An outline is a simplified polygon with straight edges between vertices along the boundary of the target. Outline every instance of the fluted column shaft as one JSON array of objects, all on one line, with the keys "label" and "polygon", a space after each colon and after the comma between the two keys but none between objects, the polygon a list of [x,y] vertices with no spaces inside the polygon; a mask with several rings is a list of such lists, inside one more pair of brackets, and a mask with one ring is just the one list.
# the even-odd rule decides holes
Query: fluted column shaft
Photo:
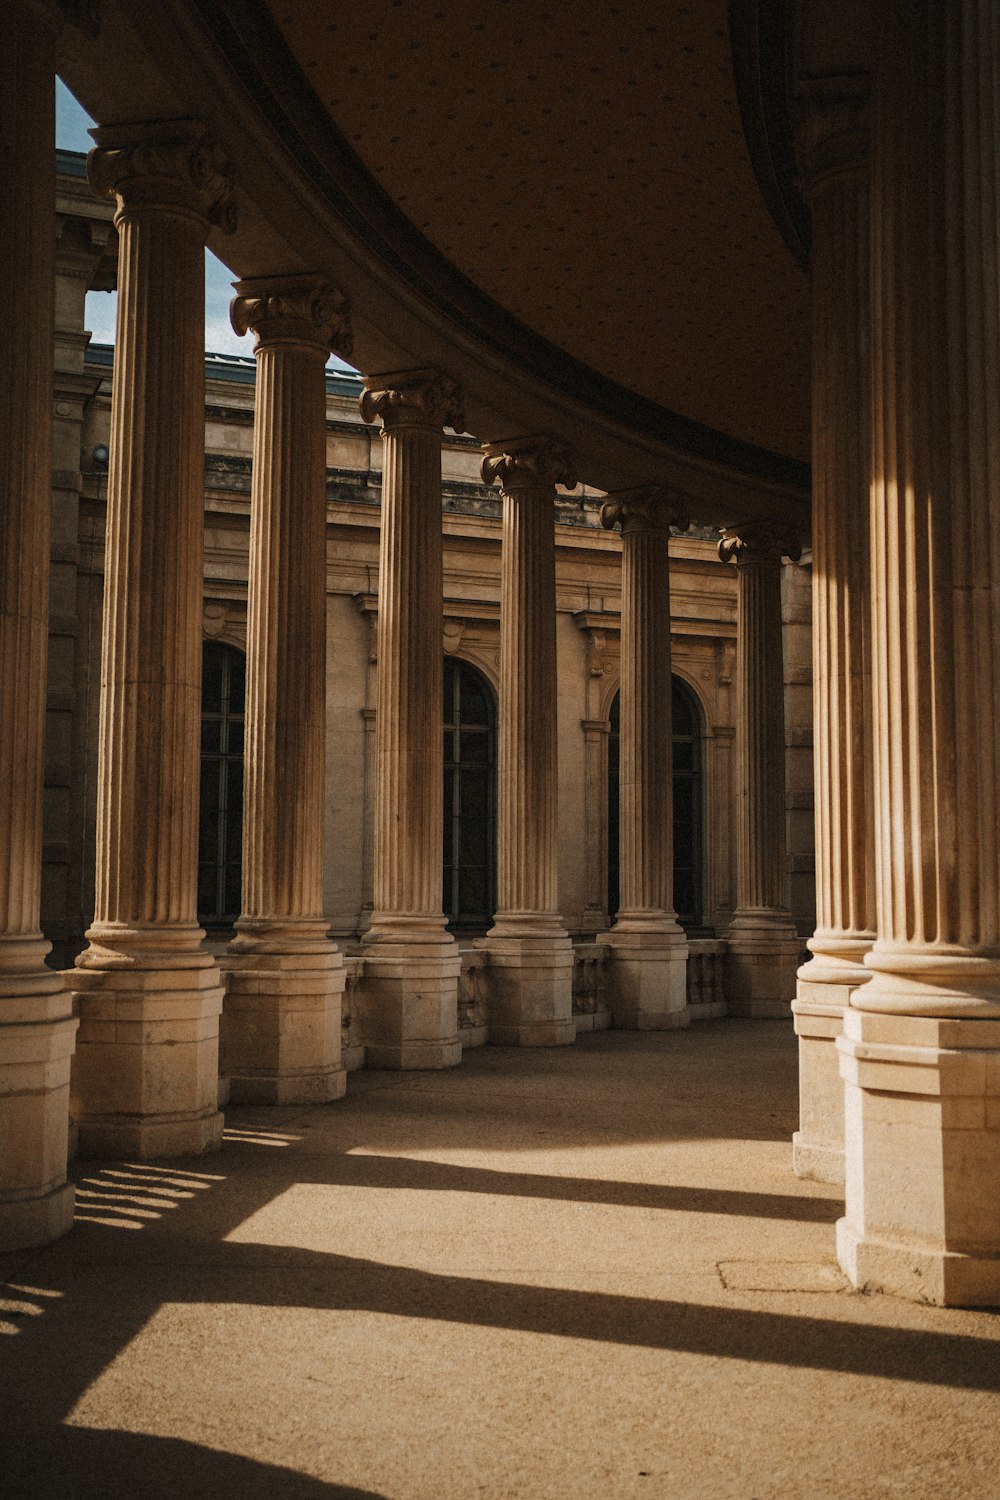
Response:
[{"label": "fluted column shaft", "polygon": [[800,1128],[794,1139],[793,1160],[797,1174],[835,1182],[843,1181],[843,1090],[834,1043],[853,989],[870,978],[862,959],[874,939],[875,920],[872,798],[869,546],[870,394],[869,331],[870,309],[868,77],[857,73],[810,83],[804,91],[799,147],[812,214],[813,598],[813,704],[817,928],[808,945],[814,957],[799,971],[794,1009],[799,1038]]},{"label": "fluted column shaft", "polygon": [[620,716],[620,907],[617,922],[676,922],[673,901],[672,682],[669,575],[669,526],[677,519],[668,498],[641,491],[612,497],[601,512],[605,526],[620,524],[622,537],[621,679]]},{"label": "fluted column shaft", "polygon": [[798,557],[798,544],[786,528],[764,520],[725,529],[719,555],[736,563],[738,578],[737,711],[738,715],[737,906],[728,934],[729,1004],[736,1013],[787,1016],[794,991],[799,945],[787,906],[786,889],[784,694],[781,601],[781,557]]},{"label": "fluted column shaft", "polygon": [[544,449],[539,463],[510,454],[506,445],[498,468],[489,452],[484,464],[484,478],[500,476],[503,511],[501,599],[500,683],[498,726],[497,926],[562,929],[558,908],[557,839],[557,759],[554,499],[557,480]]},{"label": "fluted column shaft", "polygon": [[72,1221],[73,1193],[66,1183],[69,1070],[76,1026],[61,977],[43,963],[49,948],[40,931],[43,759],[47,665],[52,403],[55,172],[53,151],[56,27],[50,7],[16,1],[0,9],[0,155],[7,209],[0,220],[2,349],[0,353],[0,869],[0,1250],[42,1243],[65,1231]]},{"label": "fluted column shaft", "polygon": [[197,914],[204,505],[204,249],[210,222],[231,222],[229,165],[197,121],[168,121],[100,129],[87,166],[96,193],[116,200],[119,238],[118,313],[112,401],[106,538],[98,780],[95,917],[74,978],[82,1017],[74,1091],[83,1153],[151,1156],[208,1149],[222,1134],[217,1105],[218,1018],[222,994],[218,966],[202,946]]},{"label": "fluted column shaft", "polygon": [[370,1064],[391,1067],[441,1067],[459,1062],[461,1054],[457,1025],[458,948],[447,929],[442,905],[443,845],[443,604],[441,446],[443,427],[464,428],[460,391],[453,380],[433,368],[366,376],[360,411],[365,421],[382,421],[383,460],[377,637],[373,915],[363,939],[366,963],[360,998]]},{"label": "fluted column shaft", "polygon": [[620,742],[620,906],[610,938],[614,960],[609,979],[609,1003],[618,1026],[660,1029],[686,1024],[686,940],[677,921],[673,900],[672,680],[669,574],[669,530],[671,523],[685,525],[671,495],[653,487],[613,493],[601,511],[604,526],[620,525],[622,538]]},{"label": "fluted column shaft", "polygon": [[871,564],[877,941],[865,960],[874,977],[853,994],[840,1042],[846,1119],[846,1216],[838,1225],[838,1255],[853,1283],[938,1302],[995,1304],[1000,1298],[1000,1132],[1000,691],[1000,542],[995,513],[1000,480],[1000,11],[991,0],[875,0],[872,145],[872,411]]},{"label": "fluted column shaft", "polygon": [[1000,723],[1000,541],[994,513],[1000,482],[1000,314],[998,310],[998,158],[1000,154],[1000,12],[986,0],[959,0],[947,7],[911,0],[899,6],[877,5],[883,24],[874,91],[873,194],[873,385],[872,562],[876,857],[878,940],[869,962],[877,977],[856,1000],[863,1007],[937,1014],[1000,1014]]},{"label": "fluted column shaft", "polygon": [[817,929],[809,947],[826,966],[841,961],[852,967],[854,984],[868,978],[860,965],[875,928],[870,732],[869,481],[869,210],[866,78],[828,83],[828,97],[815,100],[808,182],[813,231],[812,270],[813,306],[812,359],[813,423],[813,670]]},{"label": "fluted column shaft", "polygon": [[233,1100],[260,1103],[318,1102],[341,1096],[346,1080],[341,1064],[340,1000],[344,982],[340,956],[328,936],[323,910],[326,702],[326,361],[332,347],[345,356],[352,348],[346,300],[317,276],[283,276],[238,282],[231,316],[237,333],[254,330],[257,366],[248,597],[242,897],[242,912],[226,955],[227,990],[224,1014],[224,1066]]},{"label": "fluted column shaft", "polygon": [[420,370],[368,378],[361,408],[366,421],[381,418],[384,459],[380,530],[374,870],[374,912],[366,942],[425,934],[431,943],[443,940],[445,923],[442,906],[443,816],[443,596],[441,458],[442,427],[462,425],[457,387],[437,371]]},{"label": "fluted column shaft", "polygon": [[215,167],[198,131],[147,139],[141,127],[102,130],[90,159],[91,180],[100,194],[116,197],[119,244],[118,302],[109,463],[97,811],[97,862],[94,922],[84,963],[136,946],[195,962],[201,935],[196,918],[204,508],[204,252],[211,211],[228,185],[219,169],[213,196],[198,187],[196,161]]},{"label": "fluted column shaft", "polygon": [[554,438],[535,436],[484,445],[483,479],[500,482],[503,510],[498,738],[497,913],[486,942],[491,955],[492,981],[489,1026],[493,1042],[518,1045],[554,1045],[573,1041],[571,981],[572,950],[558,910],[558,747],[556,651],[554,503],[557,483],[571,489],[576,483],[568,449]]},{"label": "fluted column shaft", "polygon": [[326,416],[325,365],[332,346],[345,355],[351,346],[342,296],[317,278],[283,277],[238,283],[233,316],[238,331],[254,330],[257,375],[248,596],[247,695],[244,764],[243,911],[237,928],[244,944],[273,925],[287,930],[300,923],[323,933],[323,834],[325,797],[326,673]]}]

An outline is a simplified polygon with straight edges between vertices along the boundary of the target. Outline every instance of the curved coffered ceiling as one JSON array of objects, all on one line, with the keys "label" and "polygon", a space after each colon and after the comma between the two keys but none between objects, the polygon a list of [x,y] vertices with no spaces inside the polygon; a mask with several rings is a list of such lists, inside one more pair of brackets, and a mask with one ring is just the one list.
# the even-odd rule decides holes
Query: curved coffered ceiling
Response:
[{"label": "curved coffered ceiling", "polygon": [[[807,517],[809,423],[808,280],[765,205],[744,136],[731,53],[727,0],[624,0],[618,5],[596,0],[373,0],[361,7],[321,0],[160,0],[156,7],[102,0],[100,34],[64,42],[60,71],[100,123],[191,115],[205,119],[235,161],[239,203],[239,231],[213,246],[239,276],[306,269],[331,275],[353,299],[356,356],[365,370],[439,362],[464,383],[471,430],[483,440],[530,430],[555,430],[576,446],[583,479],[602,488],[661,481],[686,490],[697,516],[733,519],[762,505]],[[737,17],[766,0],[729,0]]]}]

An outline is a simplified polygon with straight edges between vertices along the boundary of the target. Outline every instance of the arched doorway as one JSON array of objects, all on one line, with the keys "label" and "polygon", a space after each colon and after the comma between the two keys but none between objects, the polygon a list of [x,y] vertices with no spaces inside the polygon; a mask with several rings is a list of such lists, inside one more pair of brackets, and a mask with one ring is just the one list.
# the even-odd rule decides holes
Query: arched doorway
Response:
[{"label": "arched doorway", "polygon": [[[680,922],[686,927],[699,927],[702,921],[702,794],[701,719],[694,693],[675,675],[672,680],[674,886],[674,906]],[[620,758],[620,694],[616,694],[609,711],[610,727],[608,746],[608,914],[613,921],[619,905],[619,841],[620,819],[619,788]]]},{"label": "arched doorway", "polygon": [[198,920],[207,927],[231,926],[240,915],[243,796],[245,657],[238,649],[216,642],[207,642],[203,649],[201,765],[201,792],[199,830]]},{"label": "arched doorway", "polygon": [[490,924],[495,908],[496,797],[496,705],[492,689],[479,670],[456,658],[444,657],[444,843],[443,898],[445,916],[452,927],[481,930]]}]

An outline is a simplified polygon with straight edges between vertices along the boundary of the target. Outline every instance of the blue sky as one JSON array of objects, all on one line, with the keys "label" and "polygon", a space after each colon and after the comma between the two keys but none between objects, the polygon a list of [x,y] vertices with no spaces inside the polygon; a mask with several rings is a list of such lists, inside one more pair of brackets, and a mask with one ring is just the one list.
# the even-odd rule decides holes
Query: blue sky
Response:
[{"label": "blue sky", "polygon": [[[206,285],[206,315],[205,338],[206,350],[214,353],[252,355],[252,337],[239,338],[233,331],[229,319],[229,303],[232,296],[232,273],[214,255],[206,251],[205,263]],[[87,152],[93,143],[87,131],[94,122],[61,81],[57,79],[56,98],[56,146],[61,149]],[[86,310],[87,325],[96,342],[114,343],[116,293],[90,292],[87,297]],[[351,369],[343,362],[332,356],[328,365],[333,368]]]}]

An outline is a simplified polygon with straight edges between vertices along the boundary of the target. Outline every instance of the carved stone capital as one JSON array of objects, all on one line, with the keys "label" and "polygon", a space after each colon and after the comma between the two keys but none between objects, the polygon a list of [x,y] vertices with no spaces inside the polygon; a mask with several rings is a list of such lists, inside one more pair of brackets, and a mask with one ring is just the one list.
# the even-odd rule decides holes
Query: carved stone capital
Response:
[{"label": "carved stone capital", "polygon": [[603,527],[610,530],[619,525],[622,534],[655,531],[668,532],[671,526],[683,531],[687,530],[690,524],[683,498],[665,487],[652,485],[611,492],[601,510],[601,522]]},{"label": "carved stone capital", "polygon": [[795,562],[801,554],[801,545],[793,527],[787,523],[770,519],[756,519],[744,523],[722,528],[722,538],[719,544],[719,558],[725,562],[731,561],[739,565],[764,562],[779,563],[784,556]]},{"label": "carved stone capital", "polygon": [[167,120],[96,128],[93,132],[96,144],[87,157],[90,183],[97,196],[117,199],[116,220],[137,210],[158,208],[186,212],[232,233],[236,225],[235,206],[232,201],[233,168],[220,147],[209,135],[204,123],[194,120]]},{"label": "carved stone capital", "polygon": [[255,350],[274,343],[314,345],[347,359],[353,348],[349,298],[320,275],[289,275],[241,280],[234,284],[237,293],[230,305],[231,324],[240,337],[252,330],[255,336]]},{"label": "carved stone capital", "polygon": [[577,479],[570,449],[562,440],[543,434],[506,440],[483,445],[482,478],[488,484],[499,482],[502,492],[536,489],[552,491],[557,484],[571,490],[576,486]]},{"label": "carved stone capital", "polygon": [[801,84],[797,92],[796,152],[806,193],[810,195],[826,180],[841,173],[861,171],[867,167],[870,151],[870,83],[868,73],[859,72],[810,80]]},{"label": "carved stone capital", "polygon": [[361,418],[368,423],[380,419],[386,431],[409,426],[429,428],[439,431],[447,425],[457,432],[463,431],[465,422],[461,388],[457,382],[436,368],[419,369],[364,376],[365,388],[360,399]]}]

